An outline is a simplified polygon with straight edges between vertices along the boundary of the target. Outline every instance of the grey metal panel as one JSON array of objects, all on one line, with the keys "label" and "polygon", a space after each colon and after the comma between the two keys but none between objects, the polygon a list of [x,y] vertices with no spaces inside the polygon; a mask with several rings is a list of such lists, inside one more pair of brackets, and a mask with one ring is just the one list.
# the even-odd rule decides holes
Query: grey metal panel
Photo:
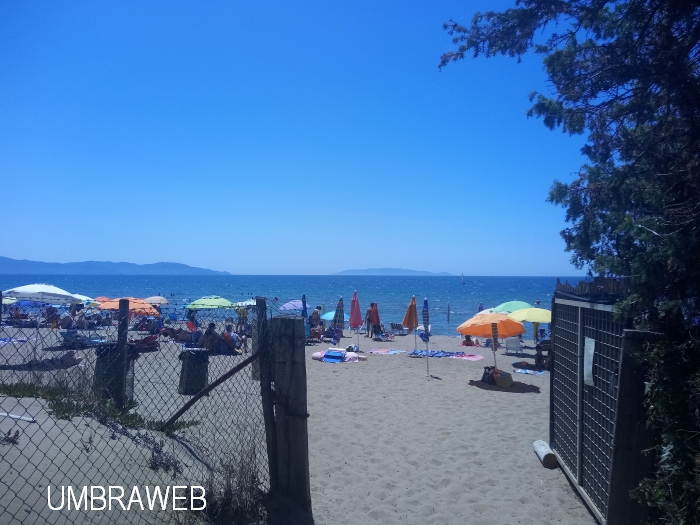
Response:
[{"label": "grey metal panel", "polygon": [[597,507],[606,515],[607,511],[618,395],[618,383],[622,344],[623,324],[614,320],[612,312],[588,309],[583,309],[582,325],[583,335],[596,341],[593,369],[594,386],[587,385],[583,386],[582,441],[582,471],[580,475],[582,488],[586,491]]},{"label": "grey metal panel", "polygon": [[578,358],[579,327],[578,323],[579,317],[578,307],[557,302],[556,317],[553,321],[554,341],[553,353],[554,359],[551,399],[552,406],[551,437],[550,447],[558,453],[574,476],[578,477],[577,454],[578,456],[577,444],[579,429],[579,403],[578,386],[580,373]]}]

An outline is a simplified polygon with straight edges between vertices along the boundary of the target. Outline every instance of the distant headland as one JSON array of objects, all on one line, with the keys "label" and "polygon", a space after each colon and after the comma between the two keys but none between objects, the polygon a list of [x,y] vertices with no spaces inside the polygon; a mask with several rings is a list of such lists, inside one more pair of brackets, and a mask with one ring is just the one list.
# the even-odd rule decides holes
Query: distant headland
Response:
[{"label": "distant headland", "polygon": [[31,274],[48,275],[146,275],[153,276],[157,275],[166,276],[232,275],[228,272],[194,267],[178,263],[162,262],[150,264],[139,264],[123,262],[112,262],[94,261],[63,263],[44,262],[25,260],[19,260],[0,256],[0,274],[22,274],[27,275]]},{"label": "distant headland", "polygon": [[434,273],[434,272],[412,270],[408,269],[394,268],[370,268],[368,269],[352,269],[339,272],[333,275],[375,276],[454,276],[456,275],[445,272]]}]

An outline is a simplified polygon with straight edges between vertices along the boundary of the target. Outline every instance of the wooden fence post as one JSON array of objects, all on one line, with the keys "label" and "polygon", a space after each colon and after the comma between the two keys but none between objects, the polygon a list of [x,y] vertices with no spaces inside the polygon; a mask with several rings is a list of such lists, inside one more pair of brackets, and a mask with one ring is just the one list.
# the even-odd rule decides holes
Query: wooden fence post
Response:
[{"label": "wooden fence post", "polygon": [[[261,341],[261,329],[262,325],[266,320],[266,302],[265,298],[256,297],[256,307],[257,313],[252,328],[251,353],[255,354],[260,351]],[[261,381],[261,366],[262,359],[258,359],[251,365],[251,378],[256,381]]]},{"label": "wooden fence post", "polygon": [[257,318],[255,331],[257,350],[261,354],[254,364],[258,366],[259,373],[262,405],[265,427],[270,485],[271,492],[277,491],[278,487],[277,479],[278,475],[277,448],[274,407],[272,387],[274,367],[273,350],[267,319],[266,302],[265,297],[256,297]]},{"label": "wooden fence post", "polygon": [[275,412],[275,422],[277,453],[277,477],[278,489],[305,510],[311,511],[310,480],[308,456],[307,401],[307,391],[305,361],[305,347],[304,324],[301,318],[276,317],[271,320],[272,338],[274,354]]}]

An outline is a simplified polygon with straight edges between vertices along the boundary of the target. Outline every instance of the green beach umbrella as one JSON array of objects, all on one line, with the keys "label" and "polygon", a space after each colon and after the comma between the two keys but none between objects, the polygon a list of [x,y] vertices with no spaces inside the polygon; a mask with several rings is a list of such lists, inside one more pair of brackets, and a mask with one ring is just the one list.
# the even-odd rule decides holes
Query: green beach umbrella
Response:
[{"label": "green beach umbrella", "polygon": [[521,301],[510,301],[501,304],[490,310],[494,313],[508,313],[517,311],[523,309],[532,308],[531,304]]},{"label": "green beach umbrella", "polygon": [[229,308],[234,308],[234,303],[226,299],[219,296],[205,296],[193,302],[186,306],[186,308],[191,309],[206,309]]}]

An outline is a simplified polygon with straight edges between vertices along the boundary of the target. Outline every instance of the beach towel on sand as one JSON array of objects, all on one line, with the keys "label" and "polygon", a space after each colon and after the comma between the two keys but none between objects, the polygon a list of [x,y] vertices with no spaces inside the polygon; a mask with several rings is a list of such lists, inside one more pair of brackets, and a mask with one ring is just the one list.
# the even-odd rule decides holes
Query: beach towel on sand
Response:
[{"label": "beach towel on sand", "polygon": [[514,372],[518,373],[534,375],[538,375],[542,374],[546,371],[538,368],[533,364],[525,361],[520,361],[518,362],[513,362],[512,365],[514,369]]},{"label": "beach towel on sand", "polygon": [[385,355],[395,355],[404,353],[408,352],[404,350],[386,349],[373,349],[368,352],[372,354]]},{"label": "beach towel on sand", "polygon": [[[316,352],[311,355],[312,359],[318,361],[335,363],[336,362],[358,362],[359,358],[357,353],[338,349],[331,348],[325,351]],[[339,361],[334,358],[331,360],[326,360],[325,357],[329,352],[333,352],[337,354],[343,354],[343,358]]]}]

